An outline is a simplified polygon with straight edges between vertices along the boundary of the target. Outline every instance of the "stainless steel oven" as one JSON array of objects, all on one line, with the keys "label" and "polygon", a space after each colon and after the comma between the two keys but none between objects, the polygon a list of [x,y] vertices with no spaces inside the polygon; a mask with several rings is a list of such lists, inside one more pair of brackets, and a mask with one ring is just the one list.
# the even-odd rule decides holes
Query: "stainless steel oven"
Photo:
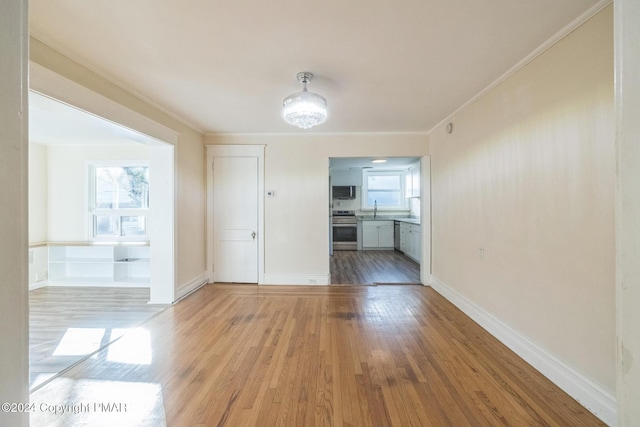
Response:
[{"label": "stainless steel oven", "polygon": [[357,250],[357,221],[354,211],[333,211],[332,220],[333,250]]}]

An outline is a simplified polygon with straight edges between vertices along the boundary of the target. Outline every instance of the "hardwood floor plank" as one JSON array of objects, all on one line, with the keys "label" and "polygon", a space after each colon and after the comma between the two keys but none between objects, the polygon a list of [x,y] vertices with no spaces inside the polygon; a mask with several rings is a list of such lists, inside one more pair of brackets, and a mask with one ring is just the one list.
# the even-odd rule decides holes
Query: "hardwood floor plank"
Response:
[{"label": "hardwood floor plank", "polygon": [[[527,425],[576,426],[605,425],[430,288],[415,286],[292,287],[238,285],[208,285],[143,324],[150,337],[149,349],[131,348],[136,354],[149,352],[149,363],[130,364],[111,361],[108,347],[32,394],[32,402],[92,398],[126,402],[129,413],[110,414],[109,425],[127,426],[146,416],[158,425],[177,426],[466,426]],[[32,417],[34,425],[100,425],[102,413],[61,414],[35,413]],[[153,393],[133,394],[125,392],[135,386],[148,387]],[[153,403],[143,399],[152,395]]]},{"label": "hardwood floor plank", "polygon": [[[30,367],[30,388],[34,388],[85,357],[94,350],[107,344],[112,340],[112,334],[114,330],[133,328],[163,310],[166,306],[149,304],[149,288],[86,287],[76,286],[72,287],[44,287],[29,291]],[[94,347],[78,345],[83,338],[83,333],[92,329],[103,336]]]},{"label": "hardwood floor plank", "polygon": [[407,284],[420,284],[420,265],[398,251],[388,250],[371,250],[369,251],[335,251],[330,258],[330,266],[331,284],[336,285],[392,284],[396,283]]}]

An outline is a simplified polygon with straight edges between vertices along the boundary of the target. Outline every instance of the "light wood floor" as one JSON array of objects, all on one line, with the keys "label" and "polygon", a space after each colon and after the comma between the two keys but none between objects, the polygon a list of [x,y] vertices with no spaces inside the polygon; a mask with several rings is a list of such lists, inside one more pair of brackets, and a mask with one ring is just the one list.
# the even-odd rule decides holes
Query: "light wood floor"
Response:
[{"label": "light wood floor", "polygon": [[131,328],[148,319],[166,307],[161,305],[149,305],[149,288],[73,287],[43,287],[29,292],[30,366],[30,385],[32,389],[114,339],[119,330]]},{"label": "light wood floor", "polygon": [[330,259],[331,284],[340,284],[344,285],[397,283],[410,284],[420,284],[420,268],[419,264],[397,251],[377,250],[367,251],[334,251]]},{"label": "light wood floor", "polygon": [[[98,408],[59,415],[38,411],[32,415],[32,425],[61,426],[91,425],[146,426],[483,426],[508,425],[586,426],[603,425],[591,414],[428,287],[410,286],[289,287],[245,285],[208,285],[143,324],[149,340],[140,339],[141,334],[126,336],[32,394],[32,402],[121,404],[119,413]],[[120,344],[119,355],[129,352],[139,362],[112,359],[108,348]]]}]

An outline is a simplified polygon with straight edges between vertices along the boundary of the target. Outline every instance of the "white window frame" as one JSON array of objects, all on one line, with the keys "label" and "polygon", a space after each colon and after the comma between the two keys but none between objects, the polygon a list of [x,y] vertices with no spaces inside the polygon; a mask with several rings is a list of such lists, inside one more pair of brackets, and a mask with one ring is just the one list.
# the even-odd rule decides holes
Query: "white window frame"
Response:
[{"label": "white window frame", "polygon": [[[87,163],[87,203],[88,213],[86,225],[88,240],[95,242],[145,242],[149,241],[149,222],[151,214],[150,203],[148,208],[103,209],[96,208],[96,168],[101,167],[145,167],[149,168],[149,162],[137,160],[111,160],[107,161],[92,161]],[[122,236],[120,228],[122,216],[143,216],[145,219],[145,235]],[[117,226],[117,235],[103,236],[97,236],[95,218],[98,215],[102,215],[118,217]]]},{"label": "white window frame", "polygon": [[382,206],[378,205],[378,211],[387,211],[408,210],[408,204],[405,196],[406,184],[406,170],[390,170],[368,169],[363,169],[363,176],[362,191],[361,200],[362,210],[369,211],[374,209],[374,205],[368,205],[368,176],[387,176],[391,175],[395,176],[399,176],[400,182],[400,205],[388,206]]}]

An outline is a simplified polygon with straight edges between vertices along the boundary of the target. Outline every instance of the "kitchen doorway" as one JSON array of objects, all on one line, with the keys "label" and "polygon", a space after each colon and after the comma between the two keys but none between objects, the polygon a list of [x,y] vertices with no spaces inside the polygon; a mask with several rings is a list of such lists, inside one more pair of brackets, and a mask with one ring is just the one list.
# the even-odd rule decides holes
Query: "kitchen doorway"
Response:
[{"label": "kitchen doorway", "polygon": [[[419,157],[369,157],[329,158],[330,230],[330,284],[338,285],[426,284],[430,269],[430,231],[429,156]],[[353,239],[346,243],[342,241],[352,236],[344,231],[344,227],[354,227]]]}]

